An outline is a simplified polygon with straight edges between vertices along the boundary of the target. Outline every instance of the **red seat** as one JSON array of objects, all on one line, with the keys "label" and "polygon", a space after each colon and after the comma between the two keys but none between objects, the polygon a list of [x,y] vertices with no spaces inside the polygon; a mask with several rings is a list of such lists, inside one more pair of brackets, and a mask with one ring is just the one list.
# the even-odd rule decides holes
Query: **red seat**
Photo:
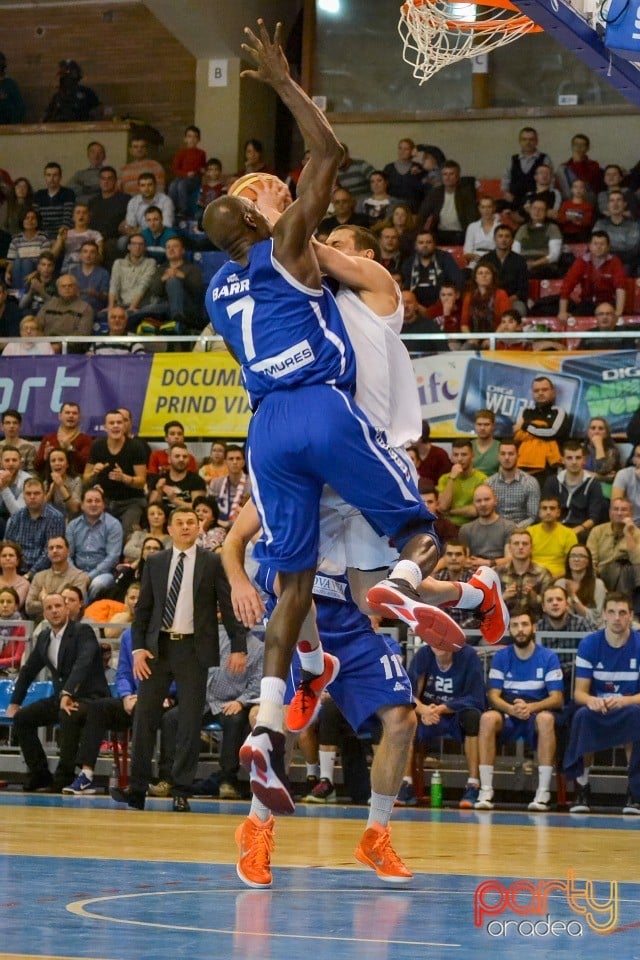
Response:
[{"label": "red seat", "polygon": [[534,300],[538,300],[540,296],[540,281],[536,279],[529,279],[528,284],[528,295],[529,299]]},{"label": "red seat", "polygon": [[458,265],[463,269],[467,267],[467,262],[464,255],[462,246],[452,246],[448,247],[441,247],[442,250],[451,254]]},{"label": "red seat", "polygon": [[480,179],[476,181],[477,193],[478,197],[483,196],[488,196],[495,200],[502,199],[501,179],[497,178],[489,178],[487,179]]},{"label": "red seat", "polygon": [[10,639],[3,648],[0,658],[0,669],[5,669],[18,670],[21,662],[27,640],[27,637]]},{"label": "red seat", "polygon": [[640,279],[634,278],[627,278],[625,285],[626,294],[625,305],[625,312],[636,314],[640,313]]},{"label": "red seat", "polygon": [[539,297],[559,296],[560,294],[563,281],[562,279],[541,279],[540,283]]}]

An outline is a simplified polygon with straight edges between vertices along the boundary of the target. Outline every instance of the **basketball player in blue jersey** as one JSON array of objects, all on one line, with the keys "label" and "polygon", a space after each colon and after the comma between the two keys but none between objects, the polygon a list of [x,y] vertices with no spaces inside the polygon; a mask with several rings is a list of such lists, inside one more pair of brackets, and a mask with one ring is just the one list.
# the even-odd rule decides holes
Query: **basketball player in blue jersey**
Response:
[{"label": "basketball player in blue jersey", "polygon": [[[416,742],[426,746],[443,738],[463,743],[468,770],[468,779],[459,807],[472,808],[479,795],[479,765],[478,738],[481,714],[486,704],[484,677],[482,662],[475,648],[466,646],[455,653],[449,650],[438,650],[423,644],[412,659],[408,671],[415,695],[418,723]],[[411,805],[416,803],[410,763],[398,799],[398,805]]]},{"label": "basketball player in blue jersey", "polygon": [[633,609],[630,599],[624,593],[610,592],[605,598],[603,613],[604,628],[588,635],[580,643],[576,652],[574,698],[577,708],[572,720],[569,743],[564,757],[564,769],[568,776],[576,780],[575,798],[570,813],[589,813],[591,802],[589,774],[594,752],[626,744],[629,763],[627,800],[623,808],[623,814],[640,815],[640,632],[631,628]]},{"label": "basketball player in blue jersey", "polygon": [[[297,198],[273,227],[250,200],[231,197],[217,199],[205,211],[204,226],[211,240],[232,258],[212,280],[205,299],[211,321],[239,362],[254,411],[248,435],[248,463],[254,498],[265,534],[257,557],[280,572],[281,599],[266,632],[264,668],[258,722],[251,739],[251,788],[275,812],[294,812],[284,774],[283,700],[286,675],[301,626],[309,610],[318,554],[319,500],[325,482],[356,507],[379,533],[393,538],[401,554],[384,596],[397,614],[411,619],[418,634],[428,640],[441,615],[422,601],[415,589],[434,567],[440,552],[431,514],[425,509],[406,464],[394,455],[353,401],[356,362],[334,299],[322,285],[317,258],[309,242],[326,210],[342,150],[324,116],[292,79],[281,47],[279,25],[272,42],[260,20],[258,39],[247,27],[244,51],[254,59],[258,68],[242,74],[271,85],[292,112],[311,153],[298,185]],[[326,666],[321,647],[317,647],[308,670],[321,675]]]},{"label": "basketball player in blue jersey", "polygon": [[487,690],[489,710],[482,715],[480,723],[479,746],[480,794],[474,805],[476,809],[493,809],[493,778],[497,738],[502,743],[524,740],[531,748],[537,749],[539,778],[537,793],[527,808],[532,811],[544,812],[549,810],[551,780],[556,749],[555,716],[563,705],[563,674],[558,657],[555,652],[536,643],[534,625],[531,612],[527,609],[512,612],[509,632],[514,644],[497,651],[491,665]]},{"label": "basketball player in blue jersey", "polygon": [[[367,827],[355,852],[356,859],[375,870],[384,882],[403,883],[413,878],[411,873],[391,846],[389,822],[416,728],[416,721],[410,682],[398,654],[394,652],[382,635],[374,632],[368,617],[361,613],[351,597],[343,563],[339,566],[333,562],[320,565],[314,581],[315,622],[325,650],[340,659],[340,671],[328,688],[333,700],[355,731],[366,729],[366,723],[376,716],[382,725],[382,734],[371,769],[371,799]],[[236,871],[243,882],[252,887],[269,887],[272,881],[270,862],[273,845],[274,819],[268,806],[254,792],[250,814],[235,831],[240,853]],[[249,501],[229,532],[227,552],[232,556],[230,581],[235,612],[253,624],[262,620],[265,609],[259,594],[245,572],[244,560],[247,543],[260,531],[260,521],[254,505]],[[256,579],[275,603],[278,574],[263,564]]]}]

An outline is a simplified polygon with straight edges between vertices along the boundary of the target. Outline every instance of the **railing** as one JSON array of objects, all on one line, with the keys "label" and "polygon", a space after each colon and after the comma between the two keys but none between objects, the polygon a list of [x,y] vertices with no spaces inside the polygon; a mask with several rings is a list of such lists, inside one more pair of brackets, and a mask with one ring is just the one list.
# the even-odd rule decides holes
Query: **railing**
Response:
[{"label": "railing", "polygon": [[[634,348],[633,340],[640,339],[640,316],[631,316],[624,318],[630,323],[637,323],[639,329],[627,329],[625,325],[607,333],[593,328],[579,328],[584,318],[570,318],[564,327],[553,329],[560,321],[553,317],[526,318],[529,325],[521,331],[512,333],[493,331],[474,333],[404,333],[400,336],[411,353],[411,345],[414,341],[439,343],[458,342],[464,343],[470,340],[480,340],[488,344],[487,350],[495,350],[497,341],[512,342],[561,341],[601,340],[605,350],[607,340],[613,336],[617,339],[629,340],[629,350]],[[121,343],[130,344],[133,340],[148,345],[170,344],[174,346],[178,344],[192,345],[190,349],[198,343],[204,350],[214,346],[225,350],[224,340],[220,336],[204,332],[199,334],[145,335],[131,334],[124,336],[67,336],[28,338],[37,343],[60,344],[62,354],[68,353],[69,345],[79,344],[88,346],[101,343],[115,345]],[[4,347],[8,342],[18,342],[18,338],[0,338],[0,346]]]}]

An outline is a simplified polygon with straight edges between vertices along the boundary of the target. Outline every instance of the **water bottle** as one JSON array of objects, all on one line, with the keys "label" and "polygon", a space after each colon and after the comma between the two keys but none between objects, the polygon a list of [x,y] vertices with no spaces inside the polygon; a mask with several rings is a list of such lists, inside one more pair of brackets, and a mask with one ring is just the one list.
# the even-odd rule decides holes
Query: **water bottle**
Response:
[{"label": "water bottle", "polygon": [[439,770],[435,770],[431,776],[430,793],[431,809],[442,808],[443,804],[443,796],[442,777]]},{"label": "water bottle", "polygon": [[119,778],[117,764],[116,766],[115,761],[112,765],[110,774],[109,778],[108,787],[109,790],[119,788]]}]

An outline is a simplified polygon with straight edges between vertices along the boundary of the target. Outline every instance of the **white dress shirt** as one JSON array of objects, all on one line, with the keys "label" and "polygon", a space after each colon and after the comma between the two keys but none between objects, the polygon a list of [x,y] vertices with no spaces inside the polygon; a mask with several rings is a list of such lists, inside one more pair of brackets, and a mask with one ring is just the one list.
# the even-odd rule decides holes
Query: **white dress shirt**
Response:
[{"label": "white dress shirt", "polygon": [[48,656],[50,661],[56,670],[58,669],[58,661],[59,653],[62,637],[68,624],[66,622],[61,629],[56,634],[51,627],[50,640],[48,650]]}]

